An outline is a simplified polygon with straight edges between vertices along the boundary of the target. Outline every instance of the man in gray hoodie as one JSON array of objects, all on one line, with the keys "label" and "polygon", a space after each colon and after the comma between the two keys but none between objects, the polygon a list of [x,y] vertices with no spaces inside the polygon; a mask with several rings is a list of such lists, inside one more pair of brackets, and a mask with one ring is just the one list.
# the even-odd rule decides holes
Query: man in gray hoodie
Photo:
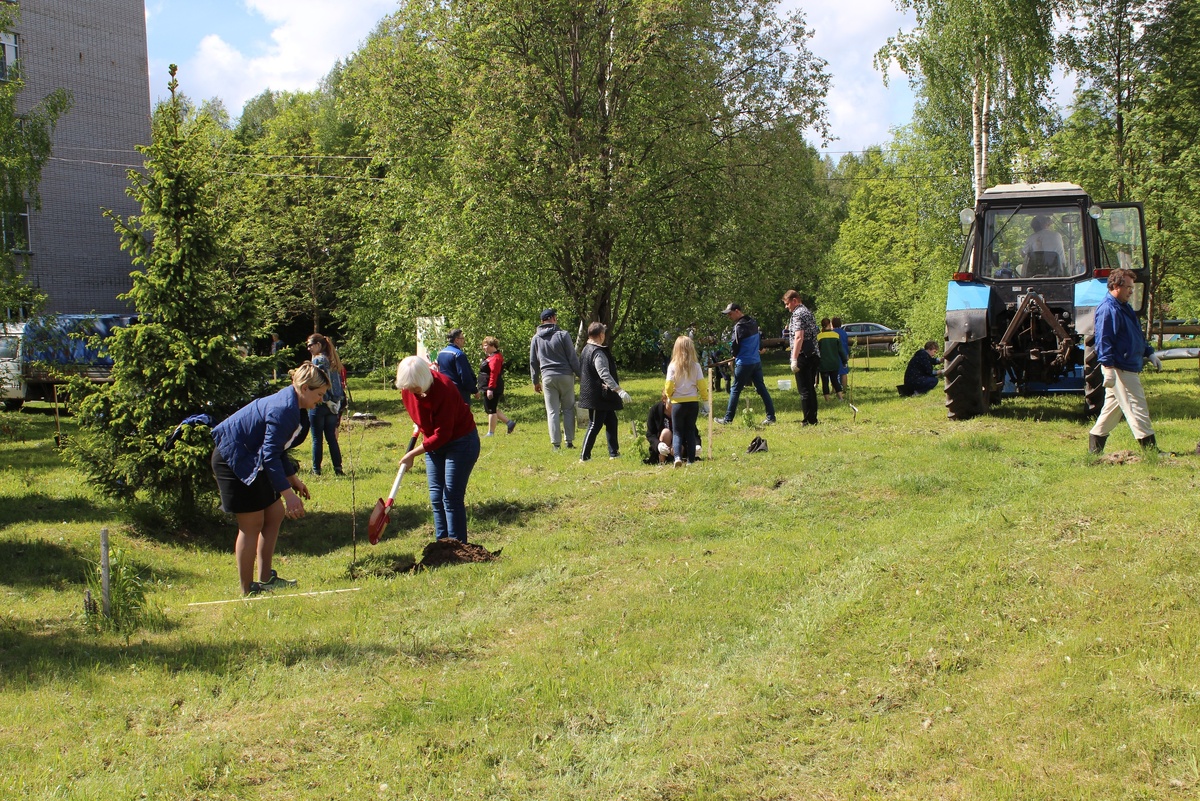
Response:
[{"label": "man in gray hoodie", "polygon": [[548,308],[541,313],[541,323],[531,341],[529,362],[532,381],[536,392],[543,394],[552,446],[556,451],[560,448],[564,429],[567,447],[572,449],[575,430],[575,378],[580,375],[580,362],[570,335],[558,327],[556,309]]}]

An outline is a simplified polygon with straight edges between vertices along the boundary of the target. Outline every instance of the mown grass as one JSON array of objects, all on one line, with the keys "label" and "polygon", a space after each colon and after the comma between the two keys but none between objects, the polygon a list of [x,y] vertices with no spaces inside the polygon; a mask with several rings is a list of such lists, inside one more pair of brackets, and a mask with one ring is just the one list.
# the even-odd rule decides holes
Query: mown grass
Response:
[{"label": "mown grass", "polygon": [[[474,541],[504,554],[495,562],[404,574],[432,533],[421,472],[402,485],[389,536],[377,547],[365,545],[365,512],[388,487],[409,430],[392,391],[358,385],[356,403],[396,424],[341,436],[356,482],[326,476],[310,481],[315,496],[305,520],[285,523],[278,567],[307,591],[358,588],[358,592],[190,607],[190,603],[234,598],[233,529],[135,533],[59,459],[48,414],[23,413],[24,440],[0,444],[0,798],[473,798],[518,799],[1185,798],[1200,792],[1200,551],[1195,536],[1199,383],[1193,366],[1176,363],[1146,380],[1159,443],[1186,454],[1121,465],[1090,460],[1076,398],[1007,400],[991,417],[948,423],[940,395],[900,400],[888,359],[876,356],[852,387],[857,419],[845,405],[823,405],[821,426],[801,429],[796,395],[775,393],[782,423],[765,431],[769,453],[743,453],[754,432],[736,425],[716,430],[713,459],[680,471],[642,466],[626,424],[623,459],[577,463],[577,451],[550,453],[539,399],[525,386],[511,389],[516,434],[486,439],[469,495]],[[130,637],[93,633],[82,624],[83,581],[102,526],[154,582],[151,600],[164,610],[166,624]],[[660,387],[657,377],[629,381],[640,417]],[[1109,440],[1109,453],[1135,446],[1124,428]],[[358,564],[352,571],[351,517],[358,511]],[[769,386],[787,369],[771,363]]]}]

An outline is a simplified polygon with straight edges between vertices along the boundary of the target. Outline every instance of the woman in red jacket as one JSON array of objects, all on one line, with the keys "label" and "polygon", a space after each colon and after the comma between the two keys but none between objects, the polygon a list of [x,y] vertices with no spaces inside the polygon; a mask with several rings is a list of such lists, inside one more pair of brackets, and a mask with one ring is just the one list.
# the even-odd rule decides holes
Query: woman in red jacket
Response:
[{"label": "woman in red jacket", "polygon": [[449,377],[431,371],[428,362],[418,356],[409,356],[398,365],[395,387],[399,389],[407,412],[422,434],[422,442],[404,455],[400,462],[410,469],[416,456],[425,455],[429,493],[434,515],[436,539],[450,538],[467,544],[467,519],[465,505],[465,494],[470,475],[480,453],[480,441],[473,416],[458,388]]},{"label": "woman in red jacket", "polygon": [[499,411],[498,405],[503,396],[504,389],[503,368],[504,360],[499,348],[498,339],[492,335],[484,338],[482,346],[486,356],[479,371],[477,396],[483,400],[485,410],[488,416],[488,430],[486,436],[490,437],[494,436],[497,420],[504,422],[507,428],[507,433],[511,435],[517,424]]}]

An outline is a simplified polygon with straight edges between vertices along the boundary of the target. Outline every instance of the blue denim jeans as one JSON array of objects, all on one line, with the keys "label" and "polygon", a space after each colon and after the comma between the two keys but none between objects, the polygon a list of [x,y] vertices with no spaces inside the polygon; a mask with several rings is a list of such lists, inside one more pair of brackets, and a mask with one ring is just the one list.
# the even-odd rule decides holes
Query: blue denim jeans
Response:
[{"label": "blue denim jeans", "polygon": [[452,441],[436,451],[425,454],[429,494],[434,516],[435,534],[437,539],[450,538],[467,544],[467,518],[465,504],[465,494],[470,475],[480,455],[480,439],[476,429]]},{"label": "blue denim jeans", "polygon": [[734,366],[733,382],[729,398],[725,419],[733,420],[737,411],[737,404],[743,387],[748,383],[752,383],[764,403],[767,419],[775,420],[775,411],[772,400],[767,390],[763,377],[762,362],[757,362],[752,364],[738,364]]},{"label": "blue denim jeans", "polygon": [[316,407],[309,412],[310,418],[310,434],[312,442],[312,464],[314,471],[319,471],[322,465],[324,440],[328,441],[330,458],[336,472],[342,472],[342,457],[337,437],[337,430],[340,420],[340,416],[332,413],[324,402],[320,402]]}]

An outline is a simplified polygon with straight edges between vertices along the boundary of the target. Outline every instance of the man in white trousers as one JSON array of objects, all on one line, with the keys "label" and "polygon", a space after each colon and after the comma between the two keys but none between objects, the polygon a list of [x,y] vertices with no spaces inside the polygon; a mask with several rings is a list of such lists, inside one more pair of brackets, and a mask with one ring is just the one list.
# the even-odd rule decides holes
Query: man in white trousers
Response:
[{"label": "man in white trousers", "polygon": [[1155,435],[1151,424],[1145,395],[1139,376],[1145,359],[1161,370],[1161,361],[1144,338],[1137,315],[1129,303],[1136,279],[1132,270],[1116,269],[1110,273],[1107,283],[1109,293],[1095,310],[1095,345],[1104,380],[1105,400],[1097,421],[1089,433],[1089,453],[1102,454],[1108,436],[1124,417],[1140,446],[1146,450],[1157,449]]}]

